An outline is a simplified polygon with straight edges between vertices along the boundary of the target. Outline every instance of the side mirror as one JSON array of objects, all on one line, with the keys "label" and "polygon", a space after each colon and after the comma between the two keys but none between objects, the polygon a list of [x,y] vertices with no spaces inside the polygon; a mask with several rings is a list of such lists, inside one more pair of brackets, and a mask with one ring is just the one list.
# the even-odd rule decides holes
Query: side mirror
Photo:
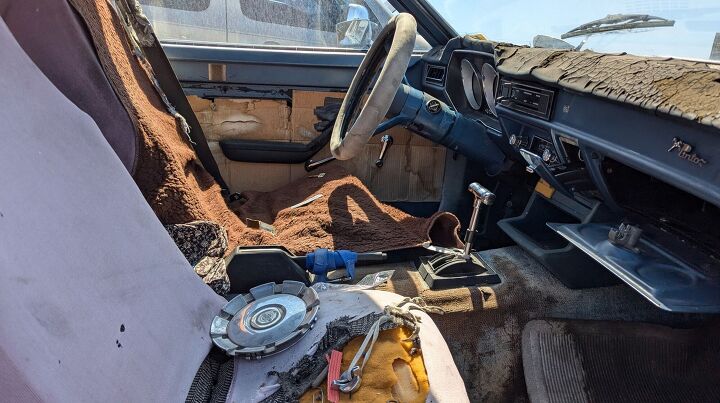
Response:
[{"label": "side mirror", "polygon": [[533,39],[533,47],[538,48],[564,49],[568,50],[572,50],[576,48],[575,46],[563,40],[548,36],[544,35],[536,35]]},{"label": "side mirror", "polygon": [[356,4],[348,4],[347,20],[336,24],[336,30],[338,43],[340,47],[358,48],[362,49],[369,48],[373,41],[377,36],[380,30],[379,24],[370,21],[368,9],[363,6]]}]

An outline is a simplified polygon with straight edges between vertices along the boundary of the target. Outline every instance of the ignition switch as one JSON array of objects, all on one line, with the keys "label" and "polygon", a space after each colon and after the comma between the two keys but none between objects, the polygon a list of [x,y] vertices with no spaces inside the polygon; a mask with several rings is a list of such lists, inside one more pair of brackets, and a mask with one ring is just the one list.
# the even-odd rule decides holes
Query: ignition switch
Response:
[{"label": "ignition switch", "polygon": [[546,163],[549,163],[554,162],[555,158],[552,152],[549,148],[546,148],[543,152],[541,158],[542,156],[542,160]]},{"label": "ignition switch", "polygon": [[514,134],[511,134],[509,138],[509,144],[515,147],[520,148],[525,148],[527,145],[528,141],[526,137]]}]

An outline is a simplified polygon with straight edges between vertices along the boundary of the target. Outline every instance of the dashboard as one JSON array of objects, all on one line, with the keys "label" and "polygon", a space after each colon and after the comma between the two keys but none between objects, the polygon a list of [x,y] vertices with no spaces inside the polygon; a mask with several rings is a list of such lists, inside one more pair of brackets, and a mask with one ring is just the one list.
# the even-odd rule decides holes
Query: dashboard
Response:
[{"label": "dashboard", "polygon": [[[495,64],[494,43],[457,37],[443,47],[433,49],[423,57],[422,87],[425,92],[447,103],[456,111],[481,123],[510,159],[528,162],[522,151],[527,151],[537,156],[557,175],[573,162],[582,162],[582,155],[593,152],[601,157],[609,157],[640,171],[663,180],[716,206],[720,206],[720,161],[711,157],[720,154],[720,136],[718,130],[666,114],[653,113],[627,103],[613,102],[559,87],[536,82],[525,77],[504,76],[498,73]],[[680,143],[685,144],[685,153],[672,145]]]},{"label": "dashboard", "polygon": [[[578,255],[614,274],[662,309],[684,312],[720,312],[720,239],[720,158],[720,130],[666,113],[652,111],[629,102],[615,101],[535,80],[528,74],[499,74],[493,43],[456,37],[444,47],[434,49],[423,57],[422,90],[450,105],[455,111],[480,123],[509,160],[540,178],[550,191],[531,199],[520,217],[501,220],[498,224],[504,232],[551,270],[563,271],[567,261],[580,261]],[[613,243],[613,234],[636,227],[644,231],[640,244],[620,247]],[[464,133],[468,137],[482,134]]]}]

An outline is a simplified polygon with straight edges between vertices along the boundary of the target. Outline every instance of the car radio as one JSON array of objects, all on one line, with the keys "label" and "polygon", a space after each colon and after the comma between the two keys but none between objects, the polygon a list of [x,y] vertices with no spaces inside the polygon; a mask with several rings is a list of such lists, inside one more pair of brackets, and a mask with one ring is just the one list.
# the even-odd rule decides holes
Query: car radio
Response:
[{"label": "car radio", "polygon": [[500,85],[500,96],[499,100],[500,104],[513,110],[535,116],[546,120],[550,119],[551,112],[554,96],[554,92],[551,90],[513,81],[502,79]]}]

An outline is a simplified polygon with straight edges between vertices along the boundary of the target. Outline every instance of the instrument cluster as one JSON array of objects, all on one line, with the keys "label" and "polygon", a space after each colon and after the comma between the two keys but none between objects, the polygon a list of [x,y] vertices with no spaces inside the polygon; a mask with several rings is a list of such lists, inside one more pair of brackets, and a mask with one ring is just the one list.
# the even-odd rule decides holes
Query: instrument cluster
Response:
[{"label": "instrument cluster", "polygon": [[448,66],[448,79],[446,85],[447,94],[454,108],[467,116],[486,122],[496,117],[495,104],[495,96],[499,81],[497,73],[494,68],[494,55],[487,53],[460,49],[453,52]]}]

